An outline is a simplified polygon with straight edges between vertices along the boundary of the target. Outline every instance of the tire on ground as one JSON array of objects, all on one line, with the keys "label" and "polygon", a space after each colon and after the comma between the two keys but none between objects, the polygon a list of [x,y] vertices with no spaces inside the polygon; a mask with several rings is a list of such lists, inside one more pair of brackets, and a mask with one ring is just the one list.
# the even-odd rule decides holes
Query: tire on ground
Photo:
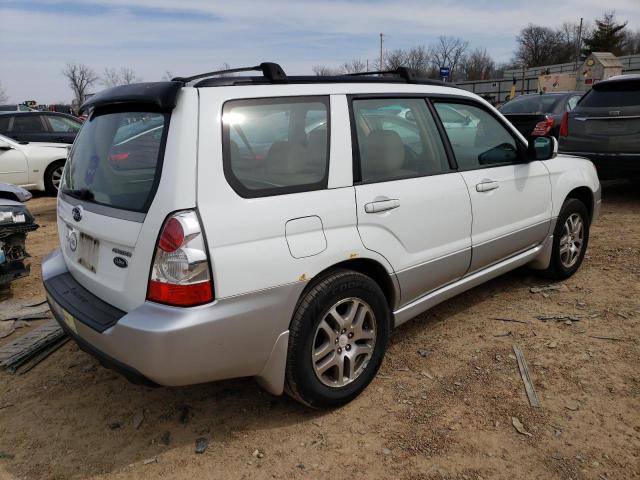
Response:
[{"label": "tire on ground", "polygon": [[[348,403],[362,392],[375,376],[382,362],[388,340],[391,321],[391,313],[384,294],[378,284],[369,277],[360,273],[348,270],[340,270],[323,278],[306,293],[299,303],[291,324],[287,360],[285,389],[288,394],[305,405],[315,408],[332,408]],[[352,381],[343,386],[328,386],[320,380],[316,374],[311,356],[318,326],[330,309],[339,301],[355,297],[369,305],[375,318],[375,341],[372,355],[361,373]]]},{"label": "tire on ground", "polygon": [[[582,201],[574,198],[570,198],[565,201],[562,207],[555,226],[552,251],[550,264],[548,268],[540,273],[547,277],[558,280],[566,279],[572,276],[579,268],[584,258],[588,244],[589,236],[590,218],[587,208]],[[580,252],[574,264],[570,266],[563,264],[561,257],[561,245],[566,235],[565,224],[569,218],[575,214],[579,215],[582,220],[584,231],[582,244]]]}]

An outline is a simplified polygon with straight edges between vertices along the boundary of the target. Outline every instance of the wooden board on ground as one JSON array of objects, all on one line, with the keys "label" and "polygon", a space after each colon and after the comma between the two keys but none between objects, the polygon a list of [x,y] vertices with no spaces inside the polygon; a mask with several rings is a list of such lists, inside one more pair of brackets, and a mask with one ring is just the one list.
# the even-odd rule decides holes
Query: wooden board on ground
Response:
[{"label": "wooden board on ground", "polygon": [[523,353],[519,346],[513,344],[513,350],[515,354],[520,372],[525,388],[529,401],[530,405],[537,408],[540,407],[540,403],[532,381],[530,377],[529,370]]}]

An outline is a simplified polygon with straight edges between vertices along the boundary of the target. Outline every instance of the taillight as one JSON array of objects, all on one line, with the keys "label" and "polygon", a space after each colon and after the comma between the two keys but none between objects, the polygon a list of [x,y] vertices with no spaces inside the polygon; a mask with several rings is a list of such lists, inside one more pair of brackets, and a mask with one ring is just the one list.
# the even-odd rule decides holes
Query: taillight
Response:
[{"label": "taillight", "polygon": [[561,122],[560,128],[559,131],[559,135],[563,137],[567,137],[569,134],[569,114],[568,112],[564,112]]},{"label": "taillight", "polygon": [[548,118],[538,123],[537,123],[531,134],[531,135],[536,136],[545,136],[549,134],[555,123],[554,118]]},{"label": "taillight", "polygon": [[189,307],[211,302],[214,298],[208,255],[200,223],[195,211],[182,211],[168,217],[164,224],[159,237],[148,286],[147,300],[169,305],[183,307]]}]

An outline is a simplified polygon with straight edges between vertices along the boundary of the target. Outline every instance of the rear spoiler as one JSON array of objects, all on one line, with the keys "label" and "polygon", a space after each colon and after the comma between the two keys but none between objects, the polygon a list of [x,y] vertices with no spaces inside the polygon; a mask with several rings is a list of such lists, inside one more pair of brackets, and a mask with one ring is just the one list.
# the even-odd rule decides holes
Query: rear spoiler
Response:
[{"label": "rear spoiler", "polygon": [[149,82],[118,86],[104,90],[90,97],[80,108],[80,112],[93,108],[115,105],[126,104],[133,104],[145,106],[163,111],[169,111],[175,108],[178,92],[184,83],[176,81],[167,81],[163,82]]}]

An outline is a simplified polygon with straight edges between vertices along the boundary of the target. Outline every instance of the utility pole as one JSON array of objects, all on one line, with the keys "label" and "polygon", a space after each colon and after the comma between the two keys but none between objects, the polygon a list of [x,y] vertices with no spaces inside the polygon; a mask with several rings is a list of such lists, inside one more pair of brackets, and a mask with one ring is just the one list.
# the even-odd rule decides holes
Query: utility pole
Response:
[{"label": "utility pole", "polygon": [[581,16],[580,21],[580,23],[578,32],[577,47],[576,58],[574,66],[574,70],[577,72],[578,67],[578,63],[580,59],[581,49],[581,39],[583,24],[583,19]]},{"label": "utility pole", "polygon": [[383,40],[384,34],[382,33],[380,33],[380,57],[379,61],[380,61],[379,67],[379,71],[382,72],[383,70]]}]

